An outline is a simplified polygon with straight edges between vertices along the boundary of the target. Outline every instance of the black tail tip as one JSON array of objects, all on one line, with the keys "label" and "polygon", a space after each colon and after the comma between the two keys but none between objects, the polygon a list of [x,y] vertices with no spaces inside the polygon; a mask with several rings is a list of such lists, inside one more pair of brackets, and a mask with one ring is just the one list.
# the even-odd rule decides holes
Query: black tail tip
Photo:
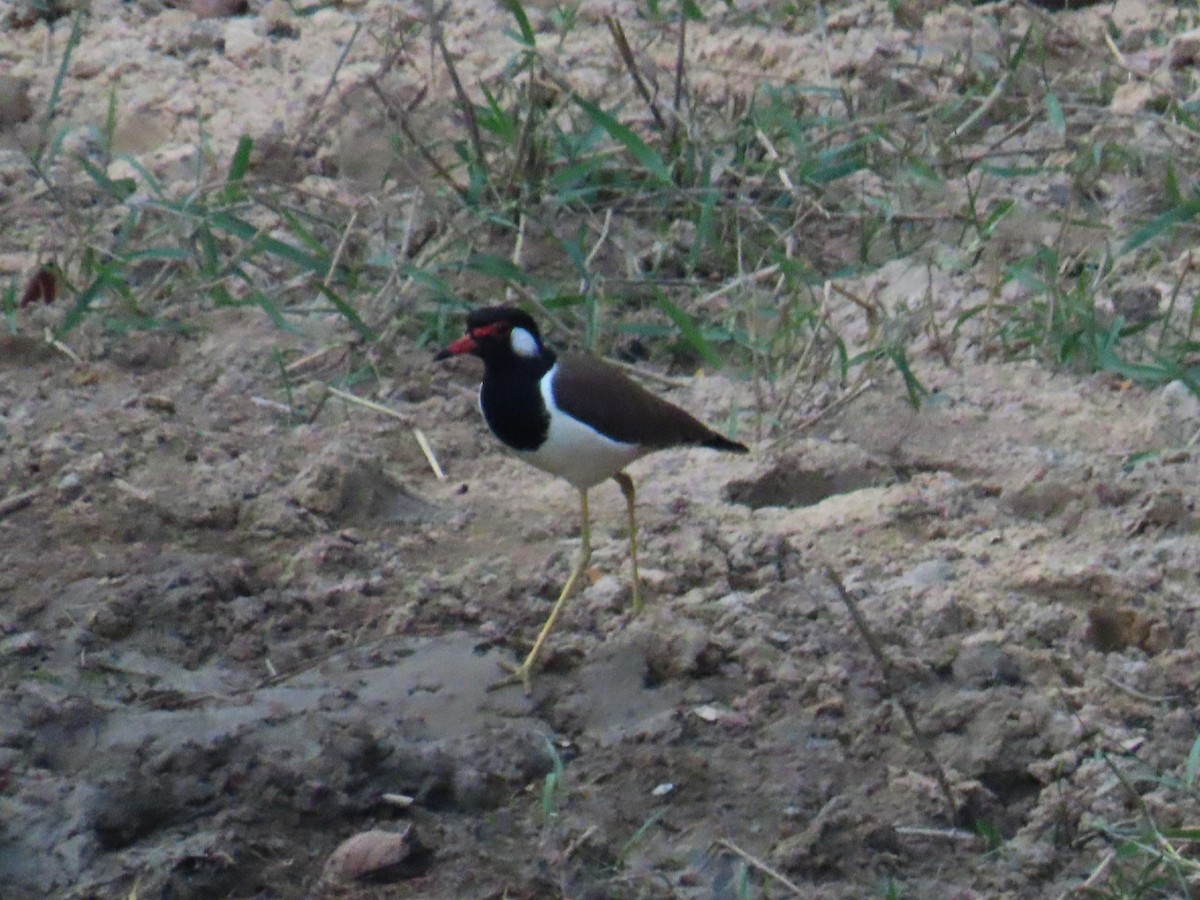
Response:
[{"label": "black tail tip", "polygon": [[728,439],[718,434],[714,433],[701,444],[708,448],[721,451],[737,453],[749,453],[749,448],[743,444]]}]

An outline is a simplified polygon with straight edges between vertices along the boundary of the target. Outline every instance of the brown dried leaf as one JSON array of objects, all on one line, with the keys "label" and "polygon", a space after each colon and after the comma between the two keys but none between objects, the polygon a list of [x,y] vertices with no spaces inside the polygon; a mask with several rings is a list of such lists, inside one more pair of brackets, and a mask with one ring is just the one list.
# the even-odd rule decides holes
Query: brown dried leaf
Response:
[{"label": "brown dried leaf", "polygon": [[324,870],[325,878],[333,880],[357,880],[386,877],[387,870],[401,866],[413,851],[413,842],[409,840],[412,829],[410,825],[400,832],[390,832],[376,829],[355,834],[340,844],[329,857]]},{"label": "brown dried leaf", "polygon": [[20,307],[24,308],[39,302],[49,305],[55,301],[57,285],[56,267],[51,264],[42,266],[29,281],[20,301]]}]

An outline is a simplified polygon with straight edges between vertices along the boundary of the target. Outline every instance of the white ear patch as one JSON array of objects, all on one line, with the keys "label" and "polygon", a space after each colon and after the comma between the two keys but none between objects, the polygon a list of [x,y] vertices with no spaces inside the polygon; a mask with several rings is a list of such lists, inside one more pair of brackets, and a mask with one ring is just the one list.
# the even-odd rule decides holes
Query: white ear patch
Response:
[{"label": "white ear patch", "polygon": [[510,343],[513,351],[518,357],[532,358],[538,356],[541,351],[537,339],[527,330],[517,326],[510,331]]}]

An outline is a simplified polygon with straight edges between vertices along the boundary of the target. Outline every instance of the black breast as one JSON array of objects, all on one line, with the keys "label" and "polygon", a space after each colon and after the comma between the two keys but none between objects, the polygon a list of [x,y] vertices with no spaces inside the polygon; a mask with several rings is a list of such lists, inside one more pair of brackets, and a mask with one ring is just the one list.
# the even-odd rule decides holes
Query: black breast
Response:
[{"label": "black breast", "polygon": [[513,449],[530,451],[538,449],[546,439],[549,429],[550,417],[540,393],[539,380],[543,373],[530,368],[523,367],[500,372],[486,371],[480,393],[480,403],[485,420],[492,431],[503,443]]}]

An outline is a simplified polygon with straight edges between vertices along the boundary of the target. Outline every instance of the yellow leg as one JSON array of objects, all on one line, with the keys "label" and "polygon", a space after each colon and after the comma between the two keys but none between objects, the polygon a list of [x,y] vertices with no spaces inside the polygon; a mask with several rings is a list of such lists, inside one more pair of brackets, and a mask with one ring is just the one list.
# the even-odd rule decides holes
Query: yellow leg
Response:
[{"label": "yellow leg", "polygon": [[508,684],[521,683],[527,697],[531,692],[531,678],[534,665],[548,636],[562,611],[580,575],[586,568],[590,560],[591,554],[589,512],[587,491],[580,491],[581,511],[581,548],[579,557],[550,614],[539,633],[530,651],[521,665],[513,668],[511,677],[504,680],[492,687],[501,687]]},{"label": "yellow leg", "polygon": [[637,529],[635,505],[636,493],[634,484],[630,476],[622,471],[612,477],[618,483],[625,498],[627,506],[630,550],[632,569],[632,608],[635,615],[640,613],[643,607],[643,601],[641,596],[638,563],[637,538]]}]

